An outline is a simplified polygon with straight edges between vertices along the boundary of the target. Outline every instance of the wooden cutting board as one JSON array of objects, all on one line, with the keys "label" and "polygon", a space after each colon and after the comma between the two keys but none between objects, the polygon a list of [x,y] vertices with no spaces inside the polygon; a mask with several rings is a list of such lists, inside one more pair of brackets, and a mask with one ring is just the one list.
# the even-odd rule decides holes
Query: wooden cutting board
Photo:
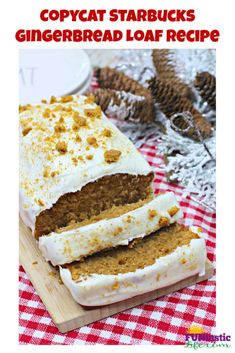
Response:
[{"label": "wooden cutting board", "polygon": [[61,282],[57,271],[43,258],[33,237],[30,230],[23,223],[20,219],[20,261],[38,294],[46,307],[54,323],[62,333],[75,329],[125,310],[176,291],[207,279],[213,275],[213,265],[209,260],[207,261],[206,272],[202,278],[196,275],[181,281],[173,285],[144,294],[121,302],[99,308],[89,309],[85,309],[76,303],[72,298],[68,290]]}]

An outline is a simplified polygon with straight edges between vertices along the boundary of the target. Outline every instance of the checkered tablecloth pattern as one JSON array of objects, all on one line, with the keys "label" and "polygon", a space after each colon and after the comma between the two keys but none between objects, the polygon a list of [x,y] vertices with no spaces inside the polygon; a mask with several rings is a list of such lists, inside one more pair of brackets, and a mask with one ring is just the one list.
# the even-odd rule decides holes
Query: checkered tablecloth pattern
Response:
[{"label": "checkered tablecloth pattern", "polygon": [[[209,333],[213,332],[215,327],[215,278],[206,281],[131,309],[108,318],[62,335],[53,323],[45,307],[33,287],[22,267],[20,267],[19,296],[19,344],[33,344],[40,345],[61,344],[65,345],[84,344],[103,344],[107,345],[130,344],[183,344],[185,331],[193,324],[202,326],[205,331]],[[215,235],[216,223],[215,214],[209,212],[194,202],[182,198],[183,188],[175,184],[168,183],[164,174],[158,167],[164,161],[157,154],[156,145],[151,144],[142,146],[140,150],[156,171],[155,176],[155,184],[156,192],[174,191],[180,201],[185,217],[184,224],[200,226],[207,235],[206,239],[208,258],[215,264]]]}]

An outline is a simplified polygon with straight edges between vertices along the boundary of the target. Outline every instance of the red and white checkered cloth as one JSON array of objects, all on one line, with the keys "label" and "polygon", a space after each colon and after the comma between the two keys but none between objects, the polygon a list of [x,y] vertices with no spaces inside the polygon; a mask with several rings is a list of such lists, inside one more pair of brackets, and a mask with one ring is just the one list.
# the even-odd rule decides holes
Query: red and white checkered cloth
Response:
[{"label": "red and white checkered cloth", "polygon": [[[184,344],[186,330],[193,324],[203,327],[204,331],[208,333],[214,332],[215,324],[215,278],[206,281],[161,298],[136,307],[68,333],[61,334],[53,323],[46,309],[21,266],[20,268],[19,296],[19,340],[20,344],[33,344],[40,345],[61,344],[65,345],[86,344],[103,344],[107,345],[130,344]],[[183,187],[167,182],[164,173],[156,172],[155,179],[156,192],[174,191],[180,201],[185,217],[184,224],[200,226],[207,235],[206,241],[208,254],[208,258],[215,264],[215,235],[216,223],[215,214],[210,213],[190,200],[182,199]],[[162,158],[157,155],[156,145],[143,145],[140,150],[152,166],[156,167],[162,163]]]}]

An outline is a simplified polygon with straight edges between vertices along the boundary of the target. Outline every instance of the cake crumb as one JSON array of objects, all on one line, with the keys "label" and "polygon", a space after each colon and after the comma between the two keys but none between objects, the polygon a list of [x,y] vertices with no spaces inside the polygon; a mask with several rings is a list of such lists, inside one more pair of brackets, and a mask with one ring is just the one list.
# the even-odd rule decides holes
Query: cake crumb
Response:
[{"label": "cake crumb", "polygon": [[84,101],[85,104],[94,104],[95,100],[95,99],[94,95],[90,94],[92,95],[87,96],[85,100]]},{"label": "cake crumb", "polygon": [[156,210],[148,210],[148,216],[149,220],[151,220],[157,216],[157,214]]},{"label": "cake crumb", "polygon": [[182,263],[180,264],[185,264],[187,262],[185,258],[182,258],[180,262]]},{"label": "cake crumb", "polygon": [[38,205],[43,207],[44,205],[43,201],[40,199],[37,200]]},{"label": "cake crumb", "polygon": [[41,103],[46,104],[47,104],[47,100],[46,99],[42,99],[41,102]]},{"label": "cake crumb", "polygon": [[81,142],[82,140],[80,136],[78,135],[76,135],[75,141],[77,142]]},{"label": "cake crumb", "polygon": [[33,129],[31,127],[27,127],[23,129],[22,132],[23,136],[25,136]]},{"label": "cake crumb", "polygon": [[87,117],[92,118],[97,118],[101,117],[102,113],[101,107],[99,106],[95,107],[97,108],[91,109],[85,109],[84,112]]},{"label": "cake crumb", "polygon": [[66,129],[64,125],[62,124],[58,124],[54,127],[54,131],[57,133],[61,133],[66,132]]},{"label": "cake crumb", "polygon": [[47,107],[43,113],[43,117],[46,118],[50,118],[51,111],[50,111]]},{"label": "cake crumb", "polygon": [[28,104],[25,105],[21,106],[23,105],[19,105],[19,113],[21,113],[27,110],[30,110],[32,107],[32,105]]},{"label": "cake crumb", "polygon": [[32,265],[34,265],[38,264],[38,261],[34,261],[33,260]]},{"label": "cake crumb", "polygon": [[112,131],[109,129],[104,129],[103,132],[103,136],[107,137],[111,137],[112,135]]},{"label": "cake crumb", "polygon": [[52,171],[54,172],[51,172],[51,177],[53,178],[60,173],[56,171]]},{"label": "cake crumb", "polygon": [[57,100],[55,96],[51,96],[50,100],[50,104],[52,104],[57,102]]},{"label": "cake crumb", "polygon": [[164,216],[160,217],[159,222],[159,226],[161,227],[165,227],[169,225],[169,219],[166,217],[162,217]]},{"label": "cake crumb", "polygon": [[179,207],[175,206],[174,206],[168,210],[169,215],[172,217],[179,211]]},{"label": "cake crumb", "polygon": [[88,144],[93,146],[94,147],[98,147],[98,145],[97,141],[95,137],[90,136],[90,137],[87,138],[87,142]]},{"label": "cake crumb", "polygon": [[87,155],[86,158],[88,160],[92,160],[93,159],[93,155]]},{"label": "cake crumb", "polygon": [[112,285],[112,290],[117,290],[118,289],[120,285],[119,285],[118,281],[114,281],[116,282]]},{"label": "cake crumb", "polygon": [[60,100],[61,103],[65,103],[73,101],[73,96],[69,95],[64,95],[66,96],[62,96]]},{"label": "cake crumb", "polygon": [[59,141],[56,145],[56,150],[61,154],[65,154],[67,151],[67,143],[64,141]]},{"label": "cake crumb", "polygon": [[119,227],[114,231],[113,235],[116,236],[120,234],[123,230],[121,227]]},{"label": "cake crumb", "polygon": [[105,161],[108,163],[114,163],[118,161],[121,155],[121,151],[112,149],[107,151],[104,154]]},{"label": "cake crumb", "polygon": [[75,166],[79,165],[78,164],[78,161],[76,157],[73,157],[72,160]]}]

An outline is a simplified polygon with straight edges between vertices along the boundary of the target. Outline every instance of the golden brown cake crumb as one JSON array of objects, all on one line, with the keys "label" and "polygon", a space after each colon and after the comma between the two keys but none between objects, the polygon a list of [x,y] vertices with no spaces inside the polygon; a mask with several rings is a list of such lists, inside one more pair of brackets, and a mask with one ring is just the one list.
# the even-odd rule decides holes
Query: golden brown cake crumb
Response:
[{"label": "golden brown cake crumb", "polygon": [[23,129],[22,132],[23,136],[26,136],[32,129],[32,127],[27,127]]},{"label": "golden brown cake crumb", "polygon": [[19,113],[21,113],[27,110],[29,110],[33,107],[31,106],[33,105],[28,104],[21,106],[20,104],[19,107]]},{"label": "golden brown cake crumb", "polygon": [[66,132],[66,129],[64,125],[62,124],[57,124],[56,126],[55,124],[54,131],[57,133],[61,133]]},{"label": "golden brown cake crumb", "polygon": [[67,96],[62,96],[60,100],[61,103],[65,103],[73,101],[73,96],[69,95],[65,95]]},{"label": "golden brown cake crumb", "polygon": [[43,207],[44,205],[43,201],[40,199],[37,200],[38,205]]},{"label": "golden brown cake crumb", "polygon": [[148,213],[149,219],[151,220],[157,216],[157,214],[156,210],[149,210]]},{"label": "golden brown cake crumb", "polygon": [[90,136],[90,137],[87,138],[87,142],[88,144],[93,146],[94,147],[98,147],[98,145],[97,141],[95,137]]},{"label": "golden brown cake crumb", "polygon": [[103,132],[103,136],[107,137],[111,137],[112,135],[112,131],[108,129],[104,129]]},{"label": "golden brown cake crumb", "polygon": [[57,100],[55,96],[51,96],[50,100],[50,104],[52,104],[57,102]]},{"label": "golden brown cake crumb", "polygon": [[95,98],[94,95],[90,94],[92,95],[87,96],[87,97],[84,101],[85,104],[93,104],[95,102]]},{"label": "golden brown cake crumb", "polygon": [[88,160],[92,160],[93,159],[93,155],[87,155],[86,158]]},{"label": "golden brown cake crumb", "polygon": [[38,264],[38,261],[34,261],[33,260],[32,265],[34,265]]},{"label": "golden brown cake crumb", "polygon": [[102,113],[101,107],[99,106],[95,107],[97,108],[91,109],[85,109],[84,112],[87,117],[93,118],[97,118],[101,117]]},{"label": "golden brown cake crumb", "polygon": [[165,227],[169,225],[169,219],[166,217],[162,217],[164,216],[160,217],[159,222],[159,226],[161,227]]},{"label": "golden brown cake crumb", "polygon": [[172,217],[180,210],[179,207],[175,206],[172,207],[172,208],[168,210],[169,215]]},{"label": "golden brown cake crumb", "polygon": [[47,100],[46,99],[42,99],[41,102],[41,103],[46,104],[47,104]]},{"label": "golden brown cake crumb", "polygon": [[[117,248],[95,254],[88,257],[82,263],[76,262],[65,266],[70,270],[73,280],[77,281],[82,277],[88,276],[92,274],[117,275],[120,273],[134,272],[138,269],[142,269],[153,264],[161,257],[168,255],[176,250],[180,246],[189,245],[192,239],[197,239],[200,237],[191,231],[187,227],[177,224],[175,224],[160,230],[150,235],[136,241],[133,241],[132,246],[121,246]],[[181,259],[183,265],[185,259]]]},{"label": "golden brown cake crumb", "polygon": [[109,163],[114,163],[118,161],[121,155],[121,151],[112,149],[113,150],[109,150],[104,153],[104,157],[106,162]]},{"label": "golden brown cake crumb", "polygon": [[56,145],[56,150],[61,154],[65,154],[67,151],[67,143],[64,141],[59,141]]},{"label": "golden brown cake crumb", "polygon": [[81,142],[82,140],[80,136],[78,134],[75,139],[76,142]]}]

